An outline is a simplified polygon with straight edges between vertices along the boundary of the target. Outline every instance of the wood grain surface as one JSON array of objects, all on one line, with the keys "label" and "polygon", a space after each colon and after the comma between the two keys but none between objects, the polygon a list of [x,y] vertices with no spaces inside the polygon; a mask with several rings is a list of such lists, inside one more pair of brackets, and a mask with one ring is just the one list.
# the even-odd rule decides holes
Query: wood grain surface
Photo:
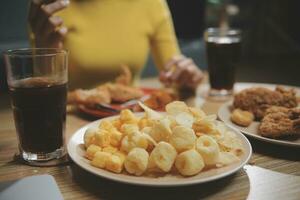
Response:
[{"label": "wood grain surface", "polygon": [[[71,161],[65,163],[59,166],[47,167],[37,167],[29,166],[21,162],[15,155],[17,152],[17,139],[8,94],[0,94],[0,181],[11,180],[33,175],[42,174],[49,174],[54,177],[63,195],[66,200],[115,199],[220,199],[300,199],[300,150],[295,148],[288,148],[269,144],[251,139],[249,139],[253,147],[254,152],[250,162],[244,169],[226,178],[205,184],[173,188],[152,188],[128,185],[117,183],[97,177],[83,170]],[[80,127],[96,119],[73,110],[67,114],[67,139]],[[202,108],[208,113],[216,113],[221,103],[217,102],[205,101]],[[160,87],[157,79],[146,79],[141,82],[142,86]],[[195,98],[190,98],[187,103],[192,104],[195,102]]]}]

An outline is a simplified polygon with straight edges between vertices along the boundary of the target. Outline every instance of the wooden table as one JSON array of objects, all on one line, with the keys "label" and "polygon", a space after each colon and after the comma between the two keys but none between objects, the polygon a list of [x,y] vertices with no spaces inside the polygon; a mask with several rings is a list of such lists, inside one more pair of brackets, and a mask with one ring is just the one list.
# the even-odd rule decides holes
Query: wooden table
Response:
[{"label": "wooden table", "polygon": [[[14,156],[17,151],[17,139],[8,94],[0,94],[0,181],[11,180],[33,175],[44,174],[50,174],[54,177],[65,199],[79,200],[90,199],[300,199],[300,150],[293,148],[286,148],[272,145],[250,139],[254,152],[250,164],[242,170],[226,178],[205,184],[175,188],[152,188],[128,185],[113,182],[93,175],[83,170],[71,162],[62,166],[48,167],[34,167],[23,164],[18,159],[14,159]],[[67,117],[67,139],[80,127],[90,122],[93,118],[77,113],[69,113]],[[207,113],[216,113],[221,103],[205,101],[203,108]],[[146,79],[140,83],[144,86],[159,86],[157,79]]]}]

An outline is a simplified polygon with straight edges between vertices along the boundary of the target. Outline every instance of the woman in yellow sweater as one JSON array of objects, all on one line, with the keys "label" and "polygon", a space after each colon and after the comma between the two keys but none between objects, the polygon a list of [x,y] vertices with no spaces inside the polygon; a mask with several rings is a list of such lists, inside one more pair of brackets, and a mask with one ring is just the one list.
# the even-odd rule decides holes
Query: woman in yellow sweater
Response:
[{"label": "woman in yellow sweater", "polygon": [[160,80],[166,85],[176,84],[183,87],[194,88],[201,80],[203,76],[201,72],[197,67],[192,60],[181,55],[177,43],[169,10],[164,0],[73,0],[70,2],[66,0],[52,0],[47,2],[42,0],[32,0],[29,12],[29,23],[32,31],[31,38],[36,47],[55,47],[68,49],[70,53],[69,58],[69,84],[71,88],[90,88],[95,86],[102,82],[108,81],[114,79],[120,71],[121,64],[129,65],[136,81],[138,79],[147,59],[150,49],[156,65],[160,71]]}]

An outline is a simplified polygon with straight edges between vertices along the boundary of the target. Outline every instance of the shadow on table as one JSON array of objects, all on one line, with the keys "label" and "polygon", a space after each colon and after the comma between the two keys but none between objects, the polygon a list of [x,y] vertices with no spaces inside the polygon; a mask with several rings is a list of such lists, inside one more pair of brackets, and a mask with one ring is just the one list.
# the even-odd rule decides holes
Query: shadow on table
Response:
[{"label": "shadow on table", "polygon": [[273,157],[286,160],[296,161],[300,161],[300,148],[298,147],[289,147],[276,144],[273,144],[262,141],[257,140],[250,137],[247,137],[249,140],[252,146],[254,153],[257,153]]},{"label": "shadow on table", "polygon": [[[232,175],[222,179],[203,184],[199,184],[190,186],[176,187],[163,187],[165,188],[138,186],[125,184],[112,181],[96,176],[90,173],[85,171],[78,166],[74,164],[71,167],[74,181],[78,183],[83,189],[102,199],[131,199],[129,200],[138,199],[201,199],[205,198],[216,199],[223,199],[223,196],[214,197],[216,196],[213,196],[221,192],[226,196],[226,192],[239,191],[234,186],[239,187],[239,178],[244,179],[242,176],[234,177],[238,175]],[[247,196],[250,190],[249,181],[248,177],[246,177],[248,185],[247,183],[246,188],[241,189],[240,195]],[[237,179],[233,185],[232,184],[235,178]],[[226,190],[229,185],[230,189]]]}]

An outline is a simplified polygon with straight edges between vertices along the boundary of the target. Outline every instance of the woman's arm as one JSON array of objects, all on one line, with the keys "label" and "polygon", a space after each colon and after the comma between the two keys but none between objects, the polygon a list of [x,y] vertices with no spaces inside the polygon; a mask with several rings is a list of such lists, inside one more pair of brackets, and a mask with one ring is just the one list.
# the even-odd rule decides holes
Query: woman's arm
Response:
[{"label": "woman's arm", "polygon": [[175,33],[171,16],[167,5],[164,0],[152,0],[156,3],[154,11],[155,16],[153,16],[154,30],[153,34],[150,40],[152,54],[156,65],[157,65],[160,70],[160,80],[167,86],[175,85],[180,88],[188,88],[195,89],[197,85],[201,82],[203,78],[203,74],[199,68],[195,64],[192,59],[186,57],[181,54],[178,45]]}]

